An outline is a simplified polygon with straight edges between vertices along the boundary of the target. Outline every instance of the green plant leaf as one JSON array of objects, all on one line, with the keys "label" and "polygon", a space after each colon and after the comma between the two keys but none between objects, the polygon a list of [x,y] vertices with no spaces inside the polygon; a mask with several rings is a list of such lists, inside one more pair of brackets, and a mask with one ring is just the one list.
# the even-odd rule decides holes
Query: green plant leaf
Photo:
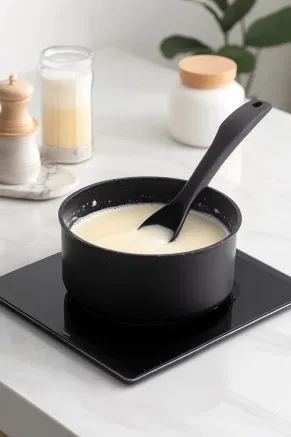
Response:
[{"label": "green plant leaf", "polygon": [[223,11],[224,11],[228,8],[228,4],[227,0],[211,0]]},{"label": "green plant leaf", "polygon": [[288,7],[281,10],[256,21],[250,26],[246,33],[246,45],[254,47],[269,47],[291,42],[291,7]]},{"label": "green plant leaf", "polygon": [[199,49],[200,48],[196,48],[194,52],[192,52],[193,55],[204,54],[213,54],[213,50],[210,48],[205,48],[206,47]]},{"label": "green plant leaf", "polygon": [[256,63],[255,55],[243,47],[238,46],[234,45],[229,45],[221,48],[216,54],[227,57],[233,60],[237,63],[238,69],[238,73],[249,73],[255,69]]},{"label": "green plant leaf", "polygon": [[164,39],[161,43],[160,48],[163,54],[166,58],[171,59],[177,55],[183,53],[191,53],[196,54],[207,53],[211,53],[212,51],[210,47],[198,40],[194,38],[178,35],[174,35]]},{"label": "green plant leaf", "polygon": [[224,31],[227,32],[239,21],[250,11],[255,4],[257,0],[235,0],[226,10],[223,18],[222,19],[222,26]]}]

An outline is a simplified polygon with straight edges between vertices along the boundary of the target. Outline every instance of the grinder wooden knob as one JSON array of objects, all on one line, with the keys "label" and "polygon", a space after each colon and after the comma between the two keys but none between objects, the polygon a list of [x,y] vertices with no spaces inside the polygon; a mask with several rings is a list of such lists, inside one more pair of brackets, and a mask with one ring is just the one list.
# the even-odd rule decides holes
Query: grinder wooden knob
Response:
[{"label": "grinder wooden knob", "polygon": [[17,184],[30,183],[35,181],[40,171],[40,158],[35,136],[40,126],[39,122],[29,114],[28,107],[33,92],[33,88],[32,84],[26,81],[18,79],[16,75],[12,74],[8,79],[0,83],[0,102],[1,106],[0,117],[0,151],[1,155],[0,168],[0,182],[7,184]]},{"label": "grinder wooden knob", "polygon": [[0,100],[2,108],[0,115],[0,136],[20,136],[30,134],[39,129],[39,122],[31,117],[28,111],[28,106],[33,92],[33,88],[32,84],[26,81],[18,79],[16,75],[12,74],[9,79],[0,83]]}]

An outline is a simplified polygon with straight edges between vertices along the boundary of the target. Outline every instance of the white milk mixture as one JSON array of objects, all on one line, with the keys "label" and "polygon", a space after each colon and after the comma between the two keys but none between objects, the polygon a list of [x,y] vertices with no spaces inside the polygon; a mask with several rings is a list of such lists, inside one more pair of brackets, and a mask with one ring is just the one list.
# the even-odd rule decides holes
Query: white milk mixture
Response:
[{"label": "white milk mixture", "polygon": [[42,73],[42,110],[43,138],[45,145],[60,148],[71,149],[83,147],[92,143],[92,109],[91,99],[92,73],[78,77],[75,72],[59,71],[51,71],[48,73]]},{"label": "white milk mixture", "polygon": [[210,216],[192,211],[189,213],[185,223],[177,239],[173,242],[169,243],[172,233],[169,229],[159,226],[148,226],[138,230],[138,228],[145,220],[162,206],[157,204],[135,204],[137,205],[123,206],[116,208],[109,208],[96,213],[90,214],[75,223],[71,229],[74,234],[91,243],[112,250],[123,252],[141,254],[169,254],[190,251],[206,247],[218,242],[225,238],[229,232],[221,223]]}]

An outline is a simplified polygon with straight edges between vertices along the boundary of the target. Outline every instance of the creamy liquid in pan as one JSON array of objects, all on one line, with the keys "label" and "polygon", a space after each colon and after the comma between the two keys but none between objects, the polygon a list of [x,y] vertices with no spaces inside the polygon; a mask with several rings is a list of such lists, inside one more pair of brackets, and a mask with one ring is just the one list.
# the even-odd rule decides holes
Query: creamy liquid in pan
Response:
[{"label": "creamy liquid in pan", "polygon": [[109,208],[96,213],[90,214],[75,223],[71,229],[79,237],[93,244],[109,249],[122,252],[141,254],[169,254],[195,250],[209,246],[222,240],[230,233],[220,222],[208,215],[191,211],[188,216],[184,225],[176,241],[169,243],[172,233],[170,230],[161,226],[150,226],[137,230],[142,222],[162,206],[157,204],[137,204],[135,205],[123,206],[116,208]]}]

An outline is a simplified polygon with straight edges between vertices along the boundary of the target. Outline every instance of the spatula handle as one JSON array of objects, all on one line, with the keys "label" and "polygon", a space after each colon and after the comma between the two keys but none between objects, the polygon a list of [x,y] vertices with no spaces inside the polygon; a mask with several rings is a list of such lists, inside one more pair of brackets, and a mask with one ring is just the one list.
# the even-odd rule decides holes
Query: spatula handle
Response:
[{"label": "spatula handle", "polygon": [[229,156],[249,133],[273,107],[270,103],[259,100],[253,100],[244,104],[231,114],[221,125],[211,145],[185,186],[174,200],[182,203],[189,202],[189,195],[191,198],[190,205],[200,192],[207,186],[219,169]]}]

